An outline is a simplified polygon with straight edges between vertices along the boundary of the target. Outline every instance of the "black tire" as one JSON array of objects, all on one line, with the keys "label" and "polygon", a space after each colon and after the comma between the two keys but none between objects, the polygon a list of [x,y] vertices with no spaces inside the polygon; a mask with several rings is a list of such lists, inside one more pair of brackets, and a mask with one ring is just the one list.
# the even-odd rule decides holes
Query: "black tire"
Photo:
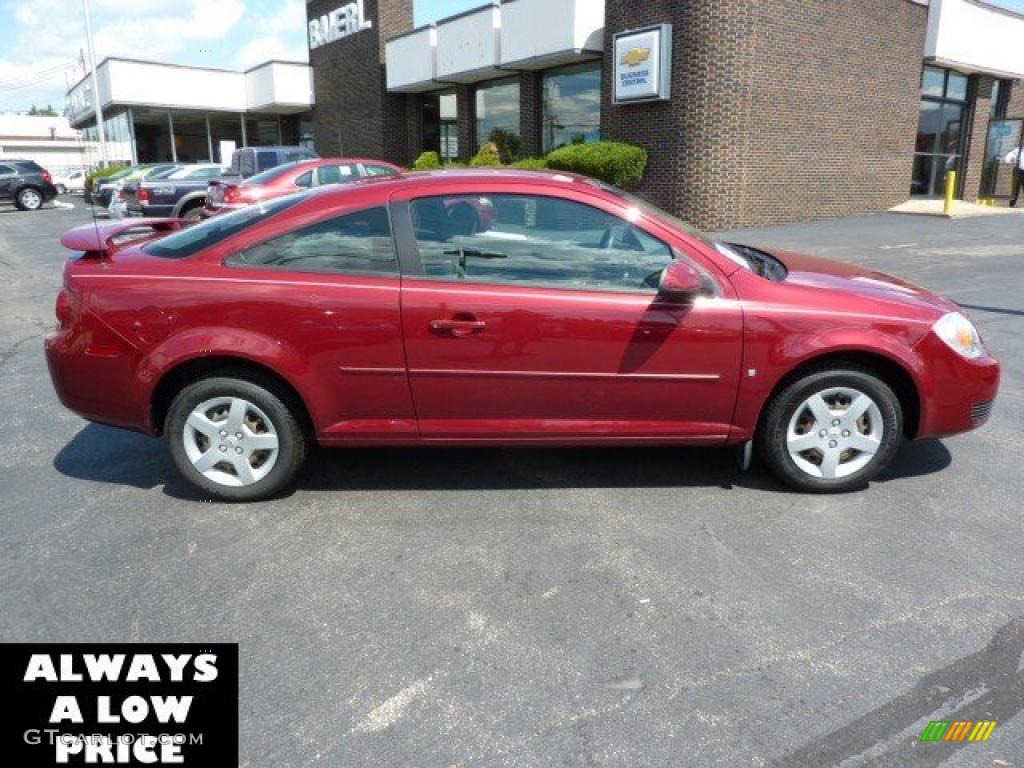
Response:
[{"label": "black tire", "polygon": [[186,208],[180,212],[179,217],[188,222],[195,223],[203,220],[203,203],[200,202]]},{"label": "black tire", "polygon": [[18,209],[24,211],[30,211],[39,210],[45,202],[43,194],[40,190],[34,187],[27,186],[18,191],[15,200],[15,204]]},{"label": "black tire", "polygon": [[[810,370],[775,394],[765,407],[757,434],[758,453],[768,467],[781,481],[798,490],[822,493],[835,493],[861,489],[890,463],[899,450],[903,433],[903,416],[900,402],[890,387],[871,369],[857,365],[840,363],[836,366],[825,366]],[[816,393],[843,388],[855,390],[868,396],[877,407],[880,418],[881,436],[877,450],[863,466],[845,476],[828,479],[813,475],[799,466],[787,446],[787,436],[791,420],[806,401]],[[815,458],[821,460],[823,454],[812,451],[799,455],[813,464]],[[849,461],[861,455],[854,451],[843,453]],[[824,435],[823,443],[831,439],[831,435]],[[814,430],[819,429],[816,420]]]},{"label": "black tire", "polygon": [[[174,463],[183,476],[210,497],[231,501],[256,501],[269,498],[285,489],[294,479],[301,468],[309,451],[310,438],[303,426],[301,415],[301,405],[272,381],[245,371],[225,371],[187,386],[174,397],[165,422],[165,430]],[[222,397],[242,398],[261,410],[271,421],[278,438],[278,453],[275,464],[265,476],[250,485],[232,486],[213,481],[197,469],[189,458],[186,450],[184,433],[187,420],[194,410],[206,401]]]}]

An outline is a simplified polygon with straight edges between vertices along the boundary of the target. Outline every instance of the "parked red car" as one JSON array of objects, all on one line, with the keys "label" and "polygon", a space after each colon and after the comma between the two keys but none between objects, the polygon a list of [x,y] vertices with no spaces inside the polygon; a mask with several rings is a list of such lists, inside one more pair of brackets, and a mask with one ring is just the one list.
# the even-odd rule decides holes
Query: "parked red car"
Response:
[{"label": "parked red car", "polygon": [[416,444],[642,444],[757,445],[760,456],[781,479],[800,490],[839,491],[861,487],[891,461],[903,439],[942,436],[973,429],[988,418],[998,386],[999,367],[958,305],[893,277],[840,263],[715,241],[638,199],[583,177],[535,172],[471,171],[412,174],[281,197],[184,228],[179,220],[108,222],[73,229],[61,241],[81,256],[69,260],[56,306],[59,328],[45,338],[51,376],[62,402],[85,418],[167,437],[178,469],[205,492],[225,499],[258,500],[291,483],[313,441],[325,446]]},{"label": "parked red car", "polygon": [[205,211],[209,214],[240,208],[259,201],[267,200],[314,187],[348,182],[362,178],[397,175],[403,171],[400,167],[381,161],[362,158],[319,158],[280,165],[244,179],[240,178],[233,180],[229,177],[211,180],[207,188]]}]

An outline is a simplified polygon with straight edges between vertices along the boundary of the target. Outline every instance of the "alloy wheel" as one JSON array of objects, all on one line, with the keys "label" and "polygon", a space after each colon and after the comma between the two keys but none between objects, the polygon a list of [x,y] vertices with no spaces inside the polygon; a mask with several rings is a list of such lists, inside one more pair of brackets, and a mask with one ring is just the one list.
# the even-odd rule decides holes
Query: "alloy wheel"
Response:
[{"label": "alloy wheel", "polygon": [[190,414],[183,429],[184,450],[194,468],[210,481],[224,486],[235,487],[251,485],[260,481],[270,473],[277,461],[280,449],[278,433],[270,418],[259,408],[247,400],[237,397],[218,397],[201,402]]},{"label": "alloy wheel", "polygon": [[42,204],[42,198],[39,193],[32,189],[25,189],[20,196],[20,201],[25,208],[31,210],[37,210]]},{"label": "alloy wheel", "polygon": [[818,392],[805,399],[796,409],[789,422],[786,434],[786,449],[794,464],[807,475],[828,480],[848,477],[862,469],[871,461],[881,448],[884,434],[884,421],[879,407],[871,397],[856,389],[848,387],[833,387]]}]

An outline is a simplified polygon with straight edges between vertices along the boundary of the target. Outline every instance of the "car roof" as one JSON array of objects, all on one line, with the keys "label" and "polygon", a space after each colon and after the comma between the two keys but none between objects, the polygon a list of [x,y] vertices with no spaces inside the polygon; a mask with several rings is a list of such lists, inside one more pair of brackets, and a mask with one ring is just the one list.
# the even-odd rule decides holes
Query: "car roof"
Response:
[{"label": "car roof", "polygon": [[485,168],[403,172],[394,176],[381,176],[362,179],[342,185],[330,185],[312,190],[311,198],[322,201],[328,198],[351,195],[372,185],[374,189],[388,188],[393,191],[419,189],[434,191],[440,186],[460,186],[470,183],[488,184],[498,182],[505,184],[521,184],[525,186],[543,186],[563,188],[584,186],[590,192],[601,190],[600,182],[578,174],[556,171]]}]

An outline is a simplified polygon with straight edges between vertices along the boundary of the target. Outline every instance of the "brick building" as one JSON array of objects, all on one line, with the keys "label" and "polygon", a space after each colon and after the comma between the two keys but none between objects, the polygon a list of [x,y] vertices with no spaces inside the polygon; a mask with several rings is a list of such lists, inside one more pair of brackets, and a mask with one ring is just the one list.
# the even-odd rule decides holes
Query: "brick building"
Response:
[{"label": "brick building", "polygon": [[[437,150],[447,159],[464,161],[495,136],[521,156],[536,156],[563,144],[603,138],[638,143],[649,151],[649,169],[638,193],[697,225],[715,229],[885,210],[913,195],[941,195],[947,170],[958,170],[957,196],[968,200],[1009,195],[1010,165],[1002,161],[1005,148],[1021,141],[1019,120],[1024,116],[1024,15],[974,0],[847,0],[842,3],[784,0],[504,0],[414,30],[412,0],[312,0],[307,5],[315,86],[314,137],[320,154],[372,155],[407,164],[423,150]],[[667,97],[626,102],[615,98],[617,78],[629,66],[613,42],[620,32],[660,28],[666,44]],[[652,72],[662,47],[638,45],[632,49]]]}]

